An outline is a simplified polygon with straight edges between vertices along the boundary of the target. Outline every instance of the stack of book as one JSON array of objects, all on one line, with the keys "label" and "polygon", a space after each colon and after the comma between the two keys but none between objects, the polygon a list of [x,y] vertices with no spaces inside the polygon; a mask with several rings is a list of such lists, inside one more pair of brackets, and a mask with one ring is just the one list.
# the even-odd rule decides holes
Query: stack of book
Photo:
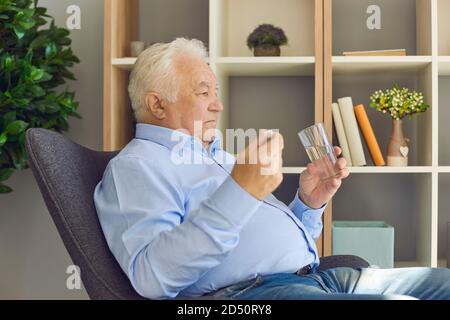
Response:
[{"label": "stack of book", "polygon": [[362,132],[373,162],[375,166],[384,166],[385,162],[378,143],[366,112],[364,106],[360,104],[354,107],[351,97],[345,97],[338,99],[337,103],[332,103],[332,113],[337,135],[342,152],[342,156],[346,159],[348,166],[365,166],[367,165],[364,153],[362,141],[358,128],[358,124]]}]

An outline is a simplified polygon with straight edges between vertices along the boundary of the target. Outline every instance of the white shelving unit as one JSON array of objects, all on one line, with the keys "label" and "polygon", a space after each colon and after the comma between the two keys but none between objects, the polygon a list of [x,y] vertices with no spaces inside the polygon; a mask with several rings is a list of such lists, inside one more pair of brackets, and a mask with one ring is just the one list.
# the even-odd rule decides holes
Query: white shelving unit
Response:
[{"label": "white shelving unit", "polygon": [[[404,186],[413,190],[415,198],[400,200],[404,201],[413,200],[415,204],[414,213],[400,212],[391,212],[415,220],[415,242],[411,243],[416,249],[415,257],[410,254],[407,258],[397,257],[395,263],[396,267],[421,266],[430,266],[435,267],[444,265],[442,256],[438,256],[438,244],[439,214],[445,214],[438,206],[439,196],[445,194],[438,187],[439,176],[450,173],[450,159],[446,166],[440,166],[438,159],[439,139],[450,139],[439,134],[438,124],[440,115],[439,96],[438,88],[440,76],[450,76],[450,0],[424,0],[400,1],[394,6],[387,8],[388,4],[381,5],[384,15],[387,11],[398,10],[387,13],[397,17],[398,30],[388,28],[372,38],[373,47],[358,48],[359,40],[371,36],[367,31],[358,30],[347,36],[355,41],[352,43],[343,38],[343,34],[348,31],[354,21],[343,21],[343,11],[353,6],[355,11],[361,12],[361,7],[367,6],[367,1],[345,0],[334,0],[333,5],[333,36],[333,54],[332,61],[333,83],[333,101],[342,96],[352,96],[355,104],[363,103],[370,118],[384,156],[386,155],[387,139],[391,129],[390,118],[377,115],[376,111],[369,108],[369,96],[374,90],[392,88],[393,81],[399,79],[408,86],[423,93],[427,103],[432,106],[426,113],[419,115],[409,124],[405,117],[405,131],[407,137],[411,137],[410,150],[416,148],[416,154],[412,155],[409,167],[374,167],[367,149],[365,151],[368,167],[350,167],[351,174],[363,174],[384,173],[388,175],[363,175],[368,185],[376,181],[382,185],[385,180],[393,179],[392,174],[411,183],[405,174],[413,176],[414,186]],[[367,197],[373,196],[380,198],[378,213],[373,212],[354,214],[351,218],[359,220],[383,218],[390,219],[389,215],[385,214],[395,202],[394,197],[379,190],[378,192],[367,192]],[[410,47],[407,57],[346,57],[337,55],[342,51],[387,49]],[[333,208],[333,219],[339,220],[343,216],[350,218],[345,212],[343,201],[338,193],[334,202],[340,202]],[[415,37],[408,37],[405,31],[414,22],[416,26]],[[366,187],[358,182],[349,181],[350,189],[355,190]],[[415,21],[401,14],[415,10]],[[393,47],[390,37],[399,37],[399,43]],[[400,256],[406,256],[406,250],[398,250]],[[404,231],[400,222],[396,227],[400,231]],[[390,218],[395,221],[395,217]]]}]

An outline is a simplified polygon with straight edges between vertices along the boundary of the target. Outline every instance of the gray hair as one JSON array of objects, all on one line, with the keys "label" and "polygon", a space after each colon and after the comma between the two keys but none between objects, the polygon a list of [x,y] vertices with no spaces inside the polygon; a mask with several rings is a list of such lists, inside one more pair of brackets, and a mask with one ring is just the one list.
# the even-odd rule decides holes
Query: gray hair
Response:
[{"label": "gray hair", "polygon": [[195,39],[177,38],[169,43],[157,43],[151,46],[139,55],[131,73],[128,90],[134,113],[137,122],[142,122],[145,114],[145,100],[146,94],[151,90],[160,94],[171,103],[176,102],[180,84],[179,76],[173,69],[173,59],[178,55],[184,53],[195,55],[200,57],[206,61],[208,54],[206,48],[202,41]]}]

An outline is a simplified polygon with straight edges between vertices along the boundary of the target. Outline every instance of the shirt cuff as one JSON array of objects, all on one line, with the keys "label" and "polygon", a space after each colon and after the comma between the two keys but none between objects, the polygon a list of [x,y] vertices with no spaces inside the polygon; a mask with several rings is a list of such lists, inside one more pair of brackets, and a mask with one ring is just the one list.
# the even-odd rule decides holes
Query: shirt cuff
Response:
[{"label": "shirt cuff", "polygon": [[326,203],[321,207],[317,209],[314,209],[308,206],[300,199],[299,194],[299,190],[297,190],[295,197],[291,204],[289,206],[296,216],[302,221],[304,221],[304,217],[305,218],[309,220],[313,219],[314,220],[321,220],[322,216],[323,213],[328,203]]},{"label": "shirt cuff", "polygon": [[229,176],[210,198],[210,200],[221,214],[235,227],[242,226],[253,216],[254,212],[258,209],[262,202],[251,195],[244,189],[230,176]]}]

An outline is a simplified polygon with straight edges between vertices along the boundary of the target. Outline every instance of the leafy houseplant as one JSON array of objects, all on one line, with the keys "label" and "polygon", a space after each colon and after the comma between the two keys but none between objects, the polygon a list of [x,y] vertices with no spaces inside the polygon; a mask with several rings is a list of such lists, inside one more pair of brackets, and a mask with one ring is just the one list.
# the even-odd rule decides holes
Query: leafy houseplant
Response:
[{"label": "leafy houseplant", "polygon": [[370,97],[371,102],[370,106],[383,113],[389,113],[392,119],[393,128],[388,146],[387,155],[387,166],[408,166],[408,159],[407,157],[409,150],[407,143],[409,139],[404,137],[402,125],[402,119],[408,115],[410,121],[413,114],[422,113],[426,111],[430,106],[424,102],[424,98],[422,93],[410,90],[407,88],[400,89],[396,83],[393,89],[389,89],[384,92],[381,90],[375,91]]},{"label": "leafy houseplant", "polygon": [[67,89],[57,91],[58,87],[66,83],[66,79],[75,80],[74,74],[69,70],[75,63],[79,63],[79,59],[74,55],[70,47],[71,42],[69,30],[55,26],[53,18],[46,14],[47,9],[38,6],[38,0],[0,0],[0,176],[0,193],[7,193],[13,190],[3,183],[12,175],[15,170],[21,170],[28,167],[28,157],[24,148],[25,136],[25,129],[33,127],[40,127],[60,132],[68,130],[69,126],[67,121],[69,116],[81,117],[75,112],[79,105],[74,99],[75,94]]},{"label": "leafy houseplant", "polygon": [[284,32],[281,28],[276,27],[271,24],[261,24],[248,36],[247,41],[247,45],[250,50],[254,49],[254,56],[280,56],[281,53],[280,48],[281,45],[285,45],[289,42]]}]

